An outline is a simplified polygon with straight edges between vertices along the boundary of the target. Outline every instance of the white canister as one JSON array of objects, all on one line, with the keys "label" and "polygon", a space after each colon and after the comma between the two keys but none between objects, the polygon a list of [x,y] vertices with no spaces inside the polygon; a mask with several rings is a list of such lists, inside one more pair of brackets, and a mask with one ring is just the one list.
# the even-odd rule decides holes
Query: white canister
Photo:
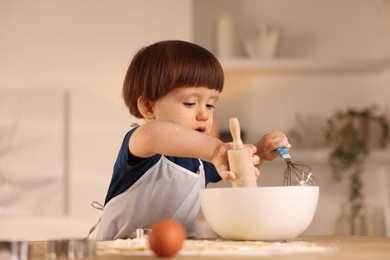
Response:
[{"label": "white canister", "polygon": [[235,41],[234,22],[230,14],[228,13],[223,13],[218,19],[216,25],[216,53],[219,58],[230,58],[234,56],[235,48]]}]

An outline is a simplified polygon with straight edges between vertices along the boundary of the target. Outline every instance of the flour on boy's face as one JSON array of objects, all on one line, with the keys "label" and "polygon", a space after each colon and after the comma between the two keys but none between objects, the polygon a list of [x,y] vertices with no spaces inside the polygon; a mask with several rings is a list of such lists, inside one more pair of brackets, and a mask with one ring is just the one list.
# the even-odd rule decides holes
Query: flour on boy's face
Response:
[{"label": "flour on boy's face", "polygon": [[219,97],[219,91],[205,87],[181,87],[173,90],[166,95],[155,102],[153,106],[153,110],[156,121],[161,121],[172,122],[199,132],[204,133],[210,132],[212,126],[213,120],[214,109]]}]

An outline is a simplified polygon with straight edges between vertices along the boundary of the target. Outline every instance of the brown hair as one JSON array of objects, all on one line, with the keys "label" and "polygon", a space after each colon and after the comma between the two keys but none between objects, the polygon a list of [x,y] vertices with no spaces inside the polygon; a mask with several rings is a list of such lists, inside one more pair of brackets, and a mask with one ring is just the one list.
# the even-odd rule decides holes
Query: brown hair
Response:
[{"label": "brown hair", "polygon": [[224,83],[224,75],[221,65],[215,56],[210,52],[204,48],[195,44],[183,41],[175,40],[169,41],[162,41],[143,48],[136,53],[127,71],[124,81],[122,93],[125,103],[129,109],[130,113],[138,118],[143,118],[137,107],[137,101],[140,96],[144,96],[151,101],[155,101],[169,93],[172,89],[180,87],[189,87],[204,86],[222,92]]}]

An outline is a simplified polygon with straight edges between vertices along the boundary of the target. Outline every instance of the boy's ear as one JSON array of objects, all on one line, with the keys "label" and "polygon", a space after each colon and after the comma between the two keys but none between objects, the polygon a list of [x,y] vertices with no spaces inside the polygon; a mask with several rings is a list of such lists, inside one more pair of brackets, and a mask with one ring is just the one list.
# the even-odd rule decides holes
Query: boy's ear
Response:
[{"label": "boy's ear", "polygon": [[143,117],[144,119],[148,119],[151,120],[155,119],[153,108],[153,102],[143,96],[140,96],[137,101],[137,106],[139,111]]}]

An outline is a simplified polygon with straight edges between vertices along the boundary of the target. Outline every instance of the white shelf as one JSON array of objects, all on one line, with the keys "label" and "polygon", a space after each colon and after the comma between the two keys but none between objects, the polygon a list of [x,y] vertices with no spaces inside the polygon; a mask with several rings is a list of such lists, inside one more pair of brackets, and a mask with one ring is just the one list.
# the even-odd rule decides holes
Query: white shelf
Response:
[{"label": "white shelf", "polygon": [[[291,149],[290,154],[294,161],[300,161],[304,163],[306,162],[323,163],[327,163],[330,153],[330,149],[326,148],[319,149]],[[390,162],[390,148],[386,149],[375,149],[371,150],[367,159],[367,162],[382,163]]]},{"label": "white shelf", "polygon": [[266,60],[262,60],[240,58],[236,59],[220,59],[221,64],[226,72],[234,71],[237,72],[259,72],[263,71],[284,72],[381,72],[390,69],[390,60],[321,60],[299,59],[278,59],[280,58]]}]

